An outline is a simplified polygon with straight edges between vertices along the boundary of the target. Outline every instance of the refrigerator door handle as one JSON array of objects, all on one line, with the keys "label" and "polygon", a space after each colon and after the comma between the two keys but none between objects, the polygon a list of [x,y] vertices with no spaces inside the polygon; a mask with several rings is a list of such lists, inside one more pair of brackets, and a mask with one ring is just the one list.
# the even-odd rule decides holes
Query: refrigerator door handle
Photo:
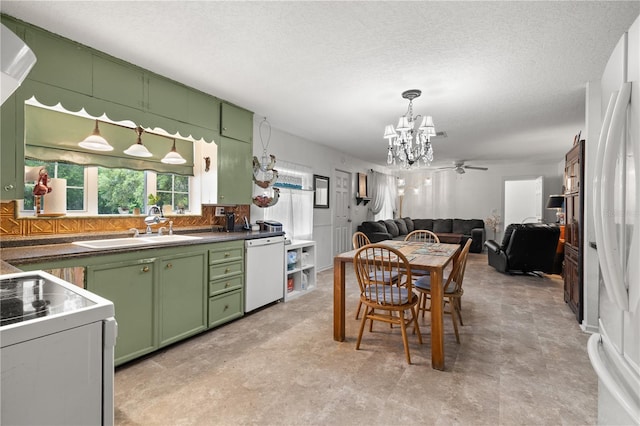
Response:
[{"label": "refrigerator door handle", "polygon": [[603,207],[602,197],[603,165],[607,143],[607,137],[609,133],[614,108],[619,92],[616,91],[611,94],[604,118],[598,144],[595,167],[593,191],[593,207],[594,227],[596,243],[601,249],[597,251],[598,258],[605,288],[610,297],[615,300],[612,285],[613,280],[610,274],[611,267],[609,267],[608,260],[604,253],[603,244],[604,234],[603,225],[606,213]]},{"label": "refrigerator door handle", "polygon": [[[598,378],[611,394],[635,421],[640,422],[640,408],[638,404],[625,388],[620,379],[617,378],[612,371],[612,367],[606,365],[612,361],[604,359],[602,354],[603,336],[598,333],[593,333],[589,339],[587,347],[588,351],[588,355],[593,368],[596,373]],[[633,390],[639,383],[631,378],[635,376],[631,373],[625,377],[631,381],[629,385]],[[621,366],[625,365],[623,361],[617,360]]]},{"label": "refrigerator door handle", "polygon": [[611,123],[608,129],[604,152],[602,167],[600,218],[602,226],[602,236],[603,254],[606,259],[607,276],[610,282],[604,281],[610,296],[619,308],[625,311],[629,310],[628,292],[623,275],[622,255],[618,248],[618,233],[616,229],[615,215],[611,214],[614,204],[615,169],[618,155],[622,141],[622,133],[625,123],[627,109],[630,101],[631,83],[627,82],[622,84],[614,106],[611,118]]}]

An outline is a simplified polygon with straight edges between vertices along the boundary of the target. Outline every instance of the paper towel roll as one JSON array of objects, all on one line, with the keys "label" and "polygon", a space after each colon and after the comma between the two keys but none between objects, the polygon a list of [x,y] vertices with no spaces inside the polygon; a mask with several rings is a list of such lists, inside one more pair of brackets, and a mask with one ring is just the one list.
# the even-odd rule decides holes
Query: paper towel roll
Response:
[{"label": "paper towel roll", "polygon": [[52,191],[44,196],[43,195],[44,203],[43,214],[66,214],[66,197],[67,179],[51,178],[49,181]]}]

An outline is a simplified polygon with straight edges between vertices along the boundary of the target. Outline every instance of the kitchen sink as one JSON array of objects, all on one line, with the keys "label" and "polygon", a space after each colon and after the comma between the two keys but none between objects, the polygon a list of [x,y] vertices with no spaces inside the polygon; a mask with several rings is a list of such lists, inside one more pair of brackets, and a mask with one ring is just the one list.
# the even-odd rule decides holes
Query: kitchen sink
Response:
[{"label": "kitchen sink", "polygon": [[105,239],[99,240],[79,241],[73,242],[73,244],[84,247],[98,249],[117,248],[165,243],[174,242],[178,242],[201,239],[202,237],[182,235],[165,235],[159,236],[155,236],[132,238],[133,237],[125,238]]},{"label": "kitchen sink", "polygon": [[73,242],[73,244],[89,248],[116,248],[123,247],[144,245],[150,243],[140,238],[117,238],[113,239],[94,240],[84,241],[79,241]]},{"label": "kitchen sink", "polygon": [[181,235],[165,235],[159,236],[155,236],[145,237],[140,237],[136,239],[142,240],[153,243],[179,242],[186,241],[202,239],[202,237],[195,236]]}]

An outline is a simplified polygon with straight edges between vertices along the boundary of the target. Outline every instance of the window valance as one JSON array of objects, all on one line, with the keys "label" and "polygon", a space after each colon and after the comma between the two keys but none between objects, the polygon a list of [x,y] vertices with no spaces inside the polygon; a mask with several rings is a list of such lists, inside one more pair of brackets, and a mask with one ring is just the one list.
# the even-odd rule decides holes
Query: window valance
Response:
[{"label": "window valance", "polygon": [[185,139],[202,140],[209,143],[214,142],[219,136],[217,131],[165,117],[82,94],[31,80],[28,77],[18,90],[19,96],[18,102],[27,100],[33,97],[41,104],[51,107],[59,104],[66,110],[75,114],[83,110],[92,117],[100,117],[104,115],[117,122],[129,120],[145,128],[154,129],[158,128]]},{"label": "window valance", "polygon": [[95,124],[93,119],[30,105],[25,105],[25,157],[50,161],[58,161],[86,165],[94,165],[115,168],[127,168],[137,170],[152,170],[163,173],[174,173],[184,175],[193,175],[193,142],[176,137],[176,150],[188,161],[181,165],[164,164],[160,161],[171,148],[173,140],[165,137],[143,132],[142,139],[143,143],[154,156],[149,158],[140,158],[127,155],[123,151],[136,142],[136,134],[133,127],[122,127],[116,124],[100,121],[100,133],[115,148],[111,152],[97,152],[84,149],[77,144],[91,133]]}]

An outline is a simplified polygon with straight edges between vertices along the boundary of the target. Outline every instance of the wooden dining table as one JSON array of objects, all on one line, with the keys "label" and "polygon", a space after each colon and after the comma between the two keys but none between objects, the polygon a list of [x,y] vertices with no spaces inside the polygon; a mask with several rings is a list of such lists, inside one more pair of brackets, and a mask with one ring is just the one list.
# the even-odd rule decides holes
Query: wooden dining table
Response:
[{"label": "wooden dining table", "polygon": [[[431,355],[433,369],[444,370],[445,366],[443,323],[444,302],[443,295],[443,271],[451,262],[455,262],[460,251],[460,245],[456,244],[412,242],[386,240],[378,243],[392,247],[397,249],[405,255],[409,261],[411,270],[429,271],[431,278]],[[345,272],[347,263],[353,263],[356,249],[334,256],[334,319],[333,326],[334,340],[341,342],[345,340]]]}]

